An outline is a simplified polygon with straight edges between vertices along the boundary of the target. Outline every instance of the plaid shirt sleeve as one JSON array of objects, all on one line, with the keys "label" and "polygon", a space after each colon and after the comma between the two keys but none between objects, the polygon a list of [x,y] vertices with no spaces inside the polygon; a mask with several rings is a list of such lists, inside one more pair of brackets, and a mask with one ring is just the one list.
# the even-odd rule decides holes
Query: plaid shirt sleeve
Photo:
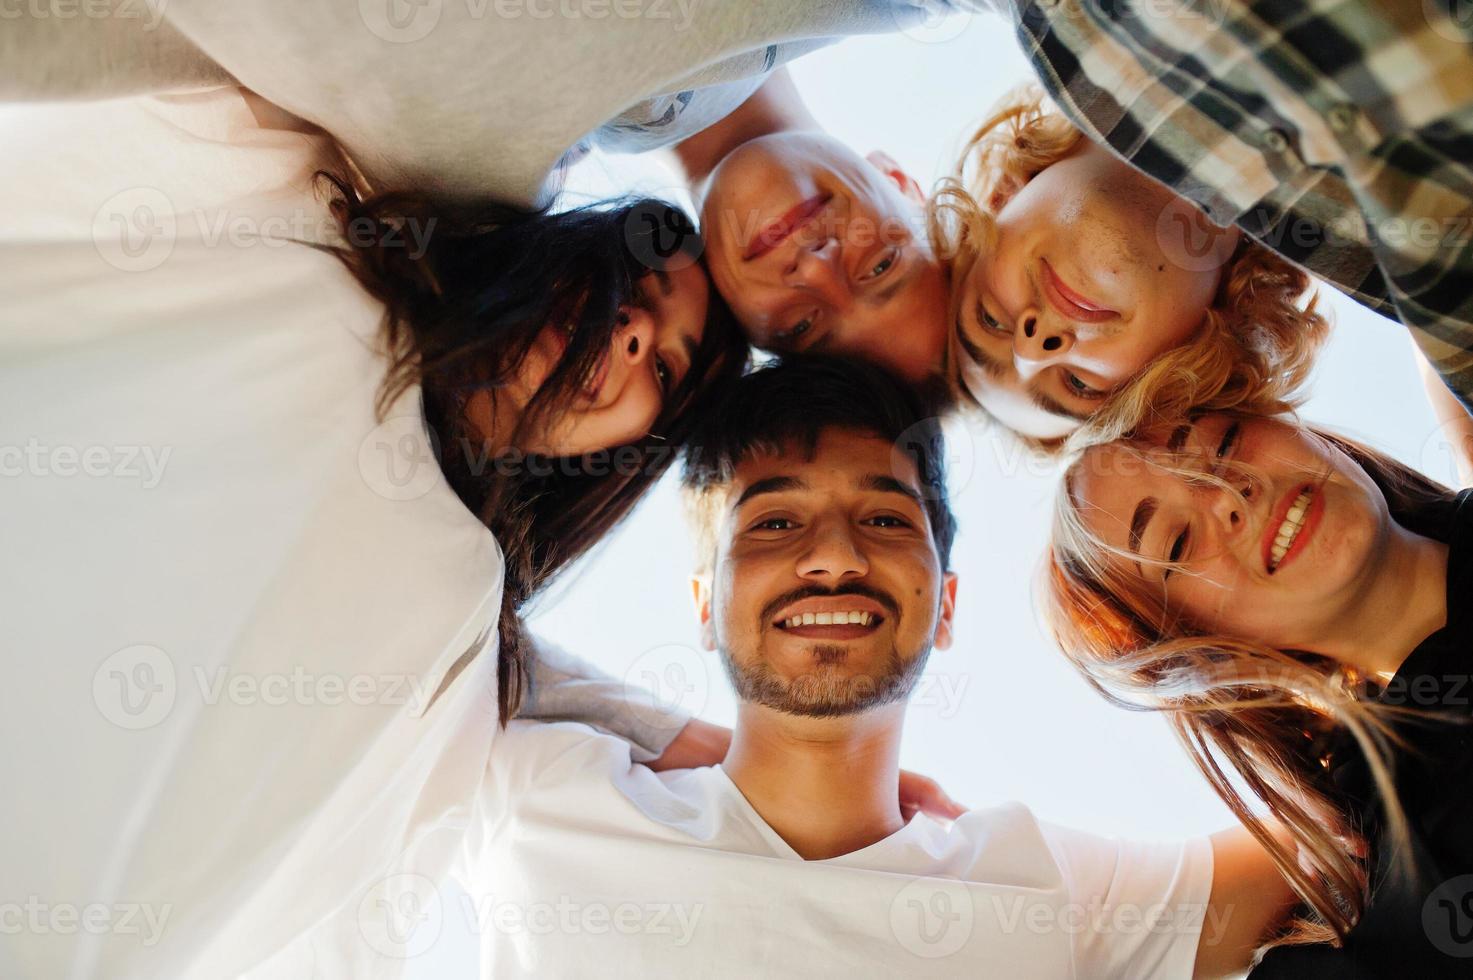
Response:
[{"label": "plaid shirt sleeve", "polygon": [[1012,16],[1020,42],[1051,97],[1081,129],[1200,207],[1219,224],[1233,224],[1378,312],[1402,320],[1450,388],[1473,409],[1473,2],[1458,0],[1016,0],[991,0]]}]

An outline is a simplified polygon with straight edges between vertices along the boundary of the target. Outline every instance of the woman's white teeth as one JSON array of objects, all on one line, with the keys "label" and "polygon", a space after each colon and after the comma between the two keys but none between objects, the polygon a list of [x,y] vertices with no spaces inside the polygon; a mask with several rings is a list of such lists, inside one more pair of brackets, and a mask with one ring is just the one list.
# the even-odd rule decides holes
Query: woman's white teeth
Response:
[{"label": "woman's white teeth", "polygon": [[1292,505],[1279,528],[1271,549],[1269,571],[1275,570],[1287,553],[1301,529],[1311,498],[1311,490],[1307,488],[1301,492]]},{"label": "woman's white teeth", "polygon": [[806,613],[794,616],[784,620],[784,628],[813,625],[847,625],[851,624],[867,626],[871,625],[873,615],[869,612],[853,611]]}]

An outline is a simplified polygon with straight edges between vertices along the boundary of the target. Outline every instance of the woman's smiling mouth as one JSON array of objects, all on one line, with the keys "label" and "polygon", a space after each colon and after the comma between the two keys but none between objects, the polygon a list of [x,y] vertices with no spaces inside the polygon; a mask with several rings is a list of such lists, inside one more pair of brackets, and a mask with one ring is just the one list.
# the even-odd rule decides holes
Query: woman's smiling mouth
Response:
[{"label": "woman's smiling mouth", "polygon": [[1262,548],[1266,570],[1271,576],[1289,560],[1301,552],[1308,541],[1323,509],[1322,493],[1312,484],[1303,484],[1282,502],[1265,529]]}]

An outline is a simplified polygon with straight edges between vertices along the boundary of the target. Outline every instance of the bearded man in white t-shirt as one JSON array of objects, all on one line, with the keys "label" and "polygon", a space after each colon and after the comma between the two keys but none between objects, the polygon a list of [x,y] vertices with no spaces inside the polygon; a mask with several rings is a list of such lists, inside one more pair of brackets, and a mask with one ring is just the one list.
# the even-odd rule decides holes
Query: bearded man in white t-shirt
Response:
[{"label": "bearded man in white t-shirt", "polygon": [[1239,830],[1181,843],[1134,844],[1040,823],[1021,803],[968,812],[948,827],[921,814],[906,819],[896,799],[906,699],[932,650],[950,647],[957,581],[948,564],[955,527],[947,500],[939,425],[918,396],[876,367],[827,358],[800,359],[747,376],[688,454],[685,478],[700,544],[694,590],[705,647],[718,651],[741,702],[729,752],[720,766],[655,773],[631,762],[628,744],[578,724],[515,722],[496,746],[459,861],[468,917],[481,935],[484,976],[525,976],[967,976],[1095,980],[1220,976],[1245,968],[1254,947],[1287,913],[1292,894],[1261,848]]}]

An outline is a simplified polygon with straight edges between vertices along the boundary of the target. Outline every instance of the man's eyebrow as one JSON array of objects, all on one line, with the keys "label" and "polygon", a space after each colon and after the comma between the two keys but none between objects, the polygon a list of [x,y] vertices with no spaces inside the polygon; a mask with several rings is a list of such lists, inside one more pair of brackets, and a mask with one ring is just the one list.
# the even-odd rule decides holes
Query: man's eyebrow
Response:
[{"label": "man's eyebrow", "polygon": [[682,338],[683,342],[683,346],[686,354],[686,367],[687,371],[693,369],[697,363],[698,354],[700,347],[700,342],[689,334],[685,334]]},{"label": "man's eyebrow", "polygon": [[885,285],[874,294],[874,304],[879,305],[886,304],[901,290],[905,287],[919,275],[923,267],[923,263],[916,261],[909,263],[909,267],[904,273]]},{"label": "man's eyebrow", "polygon": [[[1133,514],[1129,532],[1129,547],[1131,552],[1139,554],[1144,532],[1159,505],[1158,499],[1152,497],[1147,497],[1140,501]],[[1139,561],[1136,567],[1140,570]]]},{"label": "man's eyebrow", "polygon": [[759,480],[749,485],[741,494],[732,506],[733,510],[737,509],[754,497],[764,494],[778,493],[808,489],[808,485],[802,480],[796,477],[788,476],[777,476]]},{"label": "man's eyebrow", "polygon": [[892,476],[876,474],[868,474],[857,481],[858,489],[870,491],[901,494],[918,503],[921,502],[921,495],[917,490]]},{"label": "man's eyebrow", "polygon": [[1189,422],[1175,428],[1167,441],[1166,446],[1167,450],[1172,453],[1179,452],[1194,428],[1195,422]]},{"label": "man's eyebrow", "polygon": [[1052,397],[1029,386],[1025,386],[1028,395],[1037,407],[1051,414],[1071,419],[1082,423],[1087,422],[1092,418],[1093,412],[1073,410],[1068,408]]},{"label": "man's eyebrow", "polygon": [[999,380],[1006,380],[1007,367],[980,347],[972,343],[963,333],[959,332],[959,339],[964,349],[989,376]]},{"label": "man's eyebrow", "polygon": [[[1068,408],[1047,394],[1040,392],[1025,384],[1024,389],[1026,395],[1037,407],[1048,413],[1080,422],[1086,422],[1091,418],[1093,413],[1073,410]],[[987,374],[998,380],[1008,380],[1008,367],[979,346],[973,344],[966,338],[964,333],[959,333],[959,338],[964,349]]]}]

